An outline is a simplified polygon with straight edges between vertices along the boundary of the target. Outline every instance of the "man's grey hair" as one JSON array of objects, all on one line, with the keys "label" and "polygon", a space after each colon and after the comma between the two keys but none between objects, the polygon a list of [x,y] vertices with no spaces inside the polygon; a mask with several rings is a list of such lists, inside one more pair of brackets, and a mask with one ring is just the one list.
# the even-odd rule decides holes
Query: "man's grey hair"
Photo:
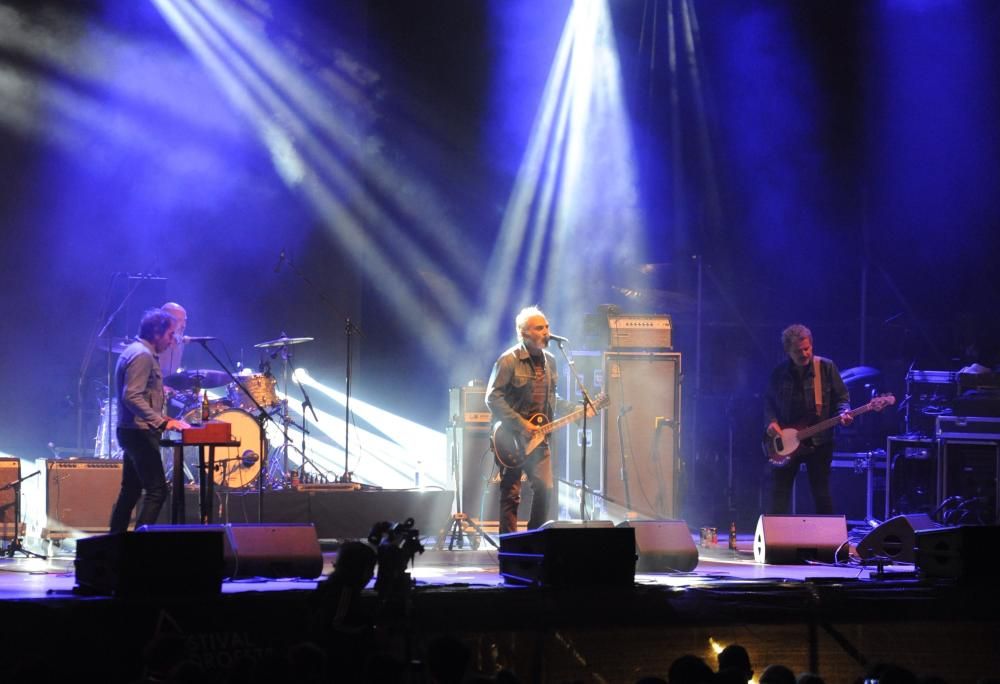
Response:
[{"label": "man's grey hair", "polygon": [[782,331],[782,338],[783,348],[786,353],[790,351],[797,343],[804,339],[808,339],[813,342],[813,336],[809,328],[804,325],[796,323],[789,326]]},{"label": "man's grey hair", "polygon": [[523,308],[517,315],[515,321],[515,335],[519,338],[528,319],[535,316],[540,316],[545,317],[545,315],[536,305]]}]

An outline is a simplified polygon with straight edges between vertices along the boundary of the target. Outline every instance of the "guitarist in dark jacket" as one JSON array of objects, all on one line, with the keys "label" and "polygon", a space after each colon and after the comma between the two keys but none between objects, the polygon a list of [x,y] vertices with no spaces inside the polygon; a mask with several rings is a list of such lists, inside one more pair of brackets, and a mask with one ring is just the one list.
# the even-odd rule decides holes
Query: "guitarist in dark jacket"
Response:
[{"label": "guitarist in dark jacket", "polygon": [[[549,342],[549,324],[544,314],[535,306],[521,309],[515,320],[516,333],[521,342],[503,353],[495,363],[486,390],[486,403],[491,412],[493,421],[501,423],[503,429],[517,436],[517,442],[523,442],[539,428],[528,419],[539,415],[550,422],[557,409],[564,411],[573,405],[556,398],[557,376],[556,358],[546,350]],[[534,492],[528,529],[540,527],[548,518],[549,504],[553,489],[553,473],[548,443],[544,441],[531,452],[511,459],[521,467],[501,467],[499,526],[501,534],[516,531],[518,508],[520,501],[522,471],[526,474]]]},{"label": "guitarist in dark jacket", "polygon": [[[802,324],[792,324],[782,332],[783,347],[788,359],[776,367],[772,373],[765,396],[765,423],[768,437],[774,437],[782,428],[795,427],[799,429],[839,414],[841,425],[849,425],[852,421],[849,393],[836,366],[830,359],[814,356],[812,332]],[[772,514],[789,513],[793,483],[802,462],[806,463],[810,489],[817,514],[833,514],[833,506],[830,491],[830,476],[833,453],[833,433],[829,429],[806,440],[785,465],[773,467]],[[820,384],[818,394],[821,404],[817,410],[815,382],[818,369]]]}]

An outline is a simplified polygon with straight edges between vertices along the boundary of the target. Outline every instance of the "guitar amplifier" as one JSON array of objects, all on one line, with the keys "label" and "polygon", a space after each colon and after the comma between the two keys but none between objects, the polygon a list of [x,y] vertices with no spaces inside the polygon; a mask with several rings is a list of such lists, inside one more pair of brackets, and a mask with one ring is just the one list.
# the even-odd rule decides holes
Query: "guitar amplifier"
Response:
[{"label": "guitar amplifier", "polygon": [[910,370],[906,377],[906,393],[909,400],[906,404],[906,433],[917,433],[929,437],[935,434],[937,415],[950,415],[953,411],[953,405],[958,393],[957,374],[952,371]]},{"label": "guitar amplifier", "polygon": [[449,403],[450,407],[449,414],[457,426],[467,426],[478,425],[487,426],[491,423],[490,412],[485,402],[486,387],[484,382],[480,380],[474,380],[465,386],[450,388],[449,393]]},{"label": "guitar amplifier", "polygon": [[667,350],[672,349],[672,320],[669,314],[650,314],[644,315],[613,316],[608,318],[609,334],[609,345],[612,350],[623,349],[648,349]]},{"label": "guitar amplifier", "polygon": [[1000,418],[992,417],[971,417],[948,415],[938,415],[936,421],[936,435],[938,439],[963,439],[1000,440]]}]

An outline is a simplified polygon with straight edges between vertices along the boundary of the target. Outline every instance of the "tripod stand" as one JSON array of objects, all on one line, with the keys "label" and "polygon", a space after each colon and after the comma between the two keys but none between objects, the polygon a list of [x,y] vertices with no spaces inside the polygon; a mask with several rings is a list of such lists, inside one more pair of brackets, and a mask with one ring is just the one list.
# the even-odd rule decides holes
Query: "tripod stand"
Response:
[{"label": "tripod stand", "polygon": [[14,554],[19,552],[31,558],[47,559],[47,556],[30,551],[24,548],[21,543],[20,527],[21,523],[20,516],[21,483],[30,478],[39,475],[40,471],[36,471],[31,474],[13,481],[0,488],[0,492],[9,489],[14,489],[14,532],[12,540],[6,549],[4,555],[9,558],[13,558]]},{"label": "tripod stand", "polygon": [[460,550],[464,545],[464,538],[468,535],[471,548],[476,551],[480,544],[480,539],[484,539],[494,547],[499,548],[498,543],[488,535],[475,519],[468,516],[463,509],[462,487],[463,471],[458,453],[458,436],[457,415],[451,420],[452,442],[451,456],[455,485],[456,511],[451,517],[448,530],[442,533],[438,540],[438,548],[444,547],[444,537],[449,536],[448,551],[452,550],[457,541]]}]

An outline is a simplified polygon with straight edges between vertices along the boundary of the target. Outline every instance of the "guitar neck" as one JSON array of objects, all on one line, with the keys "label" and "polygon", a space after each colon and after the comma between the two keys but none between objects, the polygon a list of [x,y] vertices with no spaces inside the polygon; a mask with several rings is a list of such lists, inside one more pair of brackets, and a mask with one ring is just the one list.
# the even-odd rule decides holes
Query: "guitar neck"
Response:
[{"label": "guitar neck", "polygon": [[557,429],[578,419],[584,412],[584,408],[581,407],[566,415],[552,421],[539,428],[539,431],[544,434],[547,434]]},{"label": "guitar neck", "polygon": [[[798,439],[803,440],[820,433],[834,426],[840,422],[840,415],[839,414],[821,422],[798,431]],[[853,417],[872,410],[873,404],[869,403],[848,411],[848,414]]]}]

